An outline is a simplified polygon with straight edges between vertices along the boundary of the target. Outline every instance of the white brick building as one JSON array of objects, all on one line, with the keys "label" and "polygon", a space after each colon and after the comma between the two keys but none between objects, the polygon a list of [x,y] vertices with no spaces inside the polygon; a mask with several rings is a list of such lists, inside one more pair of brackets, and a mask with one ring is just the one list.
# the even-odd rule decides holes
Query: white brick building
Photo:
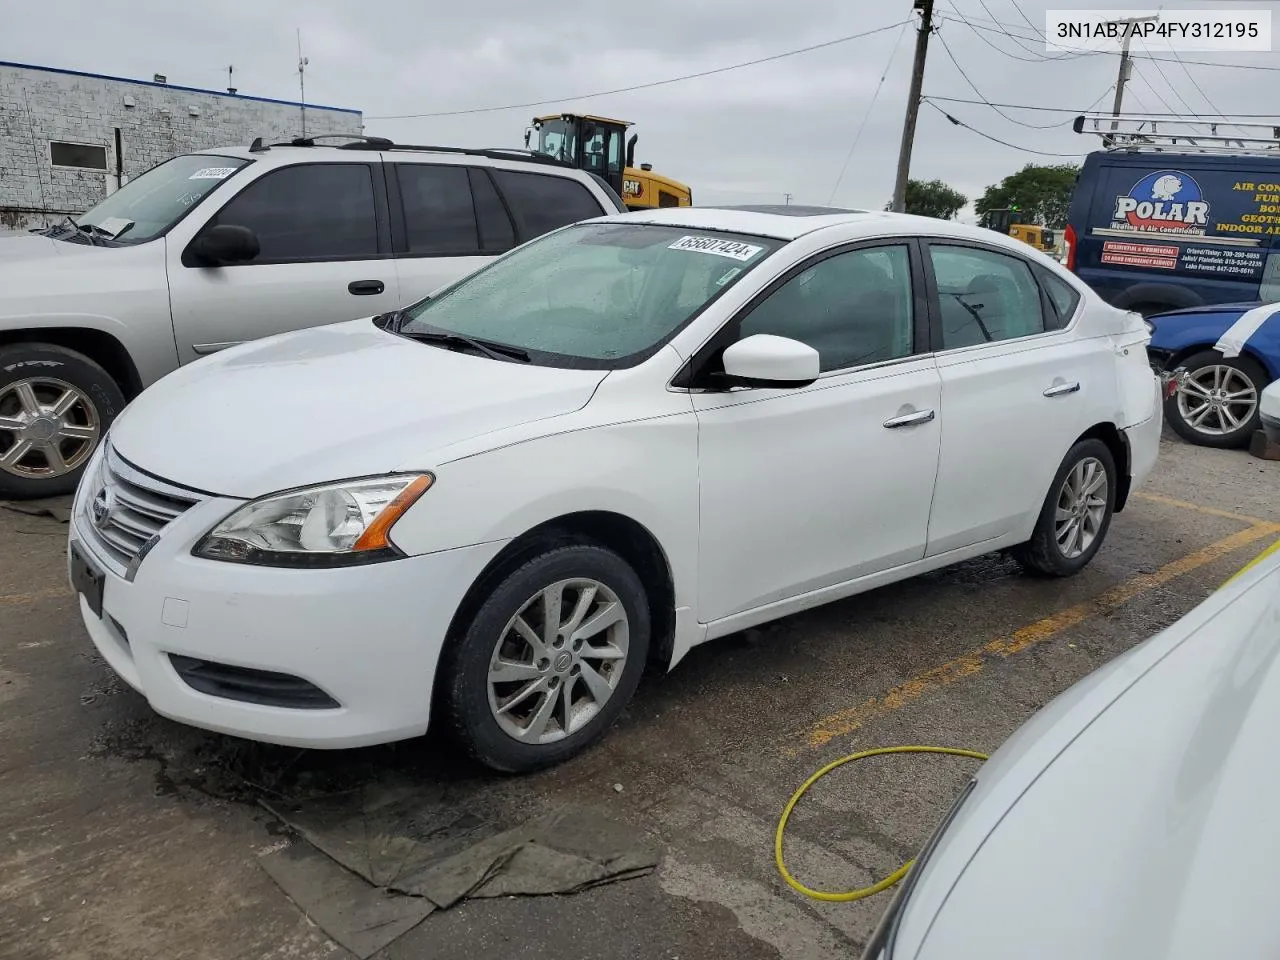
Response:
[{"label": "white brick building", "polygon": [[[302,131],[304,106],[299,103],[98,75],[53,68],[0,62],[0,232],[25,229],[86,211],[122,183],[177,153],[232,144],[248,144],[259,135],[269,142],[298,136]],[[304,109],[306,134],[362,133],[361,111],[307,104]]]}]

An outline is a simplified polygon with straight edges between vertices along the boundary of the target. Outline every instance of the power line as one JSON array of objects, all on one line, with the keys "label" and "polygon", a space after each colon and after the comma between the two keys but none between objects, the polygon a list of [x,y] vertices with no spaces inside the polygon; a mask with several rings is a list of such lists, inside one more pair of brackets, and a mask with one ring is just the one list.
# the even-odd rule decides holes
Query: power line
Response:
[{"label": "power line", "polygon": [[[1051,57],[1019,45],[1020,49],[1035,54],[1032,56],[1021,56],[1004,48],[987,38],[983,31],[994,33],[1001,33],[1013,39],[1017,36],[1027,40],[1036,39],[1043,40],[1043,37],[1031,38],[1020,34],[1016,35],[1005,25],[997,21],[985,21],[995,24],[999,30],[982,25],[984,18],[967,16],[952,3],[952,10],[957,14],[959,19],[942,14],[938,18],[964,24],[982,41],[996,51],[1012,59],[1029,63],[1039,63],[1062,60],[1076,59],[1081,57],[1098,55],[1104,51],[1089,51],[1074,53],[1066,53]],[[971,19],[980,22],[975,24]]]},{"label": "power line", "polygon": [[925,102],[941,113],[953,124],[964,128],[986,139],[1001,145],[1025,152],[1044,156],[1061,157],[1079,157],[1085,155],[1081,153],[1063,153],[1038,150],[1011,143],[983,132],[956,118],[933,102],[926,99]]},{"label": "power line", "polygon": [[828,199],[828,205],[832,204],[867,123],[872,110],[880,93],[909,23],[909,21],[902,25],[882,74],[860,122],[851,145],[845,157],[838,176]]},{"label": "power line", "polygon": [[680,76],[591,93],[528,102],[476,108],[405,115],[366,116],[365,120],[390,120],[431,118],[477,114],[541,106],[644,90],[719,74],[811,52],[871,36],[897,28],[912,21],[904,20],[871,30],[838,38],[756,59]]},{"label": "power line", "polygon": [[[1173,83],[1170,80],[1158,62],[1153,61],[1152,65],[1172,92],[1192,115],[1196,115],[1194,109]],[[1150,52],[1148,46],[1140,40],[1141,45]]]},{"label": "power line", "polygon": [[1063,125],[1066,121],[1047,124],[1033,124],[1022,121],[1005,113],[993,104],[985,97],[960,64],[948,45],[942,32],[938,32],[938,37],[947,55],[962,77],[975,94],[988,106],[989,106],[999,115],[1010,122],[1031,129],[1046,129]]},{"label": "power line", "polygon": [[1134,64],[1134,73],[1140,78],[1163,105],[1173,113],[1177,113],[1176,109],[1169,103],[1155,86],[1151,82],[1149,78]]},{"label": "power line", "polygon": [[[989,102],[984,100],[928,95],[926,99],[942,102],[995,106],[1007,109],[1077,114],[1087,112],[1089,108],[1082,110],[1077,107],[1052,107],[1037,105],[999,102]],[[1274,119],[1275,113],[1265,114],[1234,114],[1230,116],[1236,119]],[[1173,118],[1187,116],[1182,112],[1169,113],[1145,112],[1145,116],[1155,118],[1168,117]],[[1114,85],[1103,94],[1110,93]]]},{"label": "power line", "polygon": [[1173,48],[1172,52],[1189,80],[1212,110],[1219,116],[1224,115],[1223,111],[1213,103],[1213,102],[1191,73],[1186,64],[1182,59],[1176,48]]}]

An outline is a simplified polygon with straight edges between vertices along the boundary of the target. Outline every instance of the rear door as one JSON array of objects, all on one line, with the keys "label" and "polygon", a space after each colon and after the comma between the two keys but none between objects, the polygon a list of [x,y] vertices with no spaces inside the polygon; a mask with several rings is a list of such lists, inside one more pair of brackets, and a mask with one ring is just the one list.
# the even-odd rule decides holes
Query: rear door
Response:
[{"label": "rear door", "polygon": [[220,223],[249,227],[259,240],[260,252],[252,261],[213,267],[200,266],[188,255],[189,246],[171,245],[167,251],[171,306],[179,357],[183,363],[232,345],[272,334],[375,314],[392,308],[399,300],[398,282],[391,252],[381,163],[364,161],[305,163],[275,168],[244,186],[201,228],[201,233]]},{"label": "rear door", "polygon": [[927,556],[934,556],[1024,530],[1029,534],[1055,474],[1070,447],[1093,423],[1110,418],[1116,395],[1114,357],[1108,338],[1082,339],[1075,334],[1070,315],[1061,318],[1037,280],[1032,263],[1020,256],[974,243],[939,239],[928,243],[925,262],[930,291],[933,342],[941,381],[941,458],[929,525]]},{"label": "rear door", "polygon": [[392,202],[392,223],[402,306],[414,302],[482,266],[490,258],[513,247],[515,240],[514,226],[485,169],[456,164],[389,162],[387,166]]}]

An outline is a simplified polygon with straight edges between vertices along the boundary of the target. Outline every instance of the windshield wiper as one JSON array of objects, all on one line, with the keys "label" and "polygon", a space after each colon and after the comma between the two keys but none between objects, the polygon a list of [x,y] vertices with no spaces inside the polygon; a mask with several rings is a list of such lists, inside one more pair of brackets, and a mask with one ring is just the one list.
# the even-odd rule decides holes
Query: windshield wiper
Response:
[{"label": "windshield wiper", "polygon": [[464,347],[483,354],[493,359],[503,361],[512,360],[523,363],[531,362],[529,354],[521,348],[491,341],[475,339],[455,332],[433,327],[407,331],[398,329],[403,317],[399,317],[391,320],[386,329],[399,335],[422,342],[448,347]]},{"label": "windshield wiper", "polygon": [[93,225],[77,223],[71,216],[67,215],[64,219],[64,224],[70,226],[76,235],[83,236],[90,245],[103,246],[109,246],[112,238],[109,232]]},{"label": "windshield wiper", "polygon": [[989,330],[983,320],[979,312],[979,308],[985,305],[980,304],[975,306],[965,302],[962,298],[969,294],[961,294],[949,292],[947,293],[956,298],[957,302],[969,313],[978,326],[986,341],[987,342],[993,342],[993,338]]}]

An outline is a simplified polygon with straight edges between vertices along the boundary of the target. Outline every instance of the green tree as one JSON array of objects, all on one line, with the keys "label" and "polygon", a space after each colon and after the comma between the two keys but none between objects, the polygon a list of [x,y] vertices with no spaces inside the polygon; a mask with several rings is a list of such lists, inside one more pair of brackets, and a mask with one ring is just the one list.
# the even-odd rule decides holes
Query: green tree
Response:
[{"label": "green tree", "polygon": [[1020,171],[1004,178],[999,184],[989,186],[975,204],[981,226],[990,226],[988,214],[991,210],[1017,207],[1017,212],[1012,218],[1013,222],[1037,224],[1060,229],[1065,225],[1079,167],[1071,164],[1043,165],[1028,164]]},{"label": "green tree", "polygon": [[[905,196],[905,213],[914,214],[952,220],[968,201],[967,197],[950,187],[939,179],[925,181],[910,179],[907,184]],[[891,204],[885,207],[890,209]]]}]

